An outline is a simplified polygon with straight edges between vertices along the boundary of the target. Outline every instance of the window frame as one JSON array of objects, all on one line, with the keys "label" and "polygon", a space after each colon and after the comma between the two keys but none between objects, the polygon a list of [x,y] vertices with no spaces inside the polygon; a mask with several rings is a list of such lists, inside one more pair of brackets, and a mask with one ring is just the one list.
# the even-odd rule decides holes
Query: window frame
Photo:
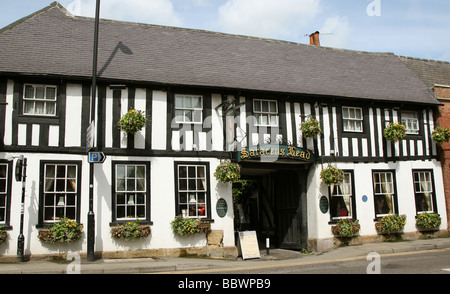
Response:
[{"label": "window frame", "polygon": [[[22,108],[21,108],[23,116],[32,116],[30,117],[42,116],[52,118],[57,117],[58,91],[59,90],[57,85],[46,84],[42,84],[24,83],[23,85],[22,100]],[[47,88],[54,88],[55,93],[54,95],[54,99],[46,99]],[[39,87],[44,87],[44,98],[36,98],[36,89]],[[43,109],[46,111],[43,113],[36,113],[36,102],[40,102],[44,103]],[[27,86],[33,87],[33,98],[26,97],[26,90]],[[26,108],[27,102],[33,102],[33,113],[26,112]],[[53,114],[47,114],[47,103],[52,103],[54,106],[53,110]]]},{"label": "window frame", "polygon": [[[139,220],[141,224],[152,224],[151,219],[151,181],[150,183],[151,175],[151,167],[150,162],[142,161],[112,161],[112,183],[111,187],[112,191],[111,198],[112,205],[111,214],[111,225],[115,225],[125,223],[125,222]],[[144,177],[145,181],[145,191],[127,191],[126,189],[123,191],[116,191],[117,185],[116,187],[117,179],[116,180],[117,172],[117,166],[125,166],[125,170],[129,166],[145,166],[145,173]],[[144,194],[144,202],[145,202],[142,206],[144,207],[145,217],[139,218],[138,217],[132,218],[125,217],[123,218],[118,218],[117,215],[118,208],[117,199],[117,193],[130,194],[134,194],[140,193]],[[137,206],[141,206],[137,202],[137,198],[135,194],[133,198],[135,209],[135,214],[137,217],[137,212],[136,210]],[[129,198],[125,197],[125,209],[129,206],[128,202]],[[137,179],[136,177],[133,179]]]},{"label": "window frame", "polygon": [[[75,209],[75,214],[74,212],[75,219],[78,223],[80,222],[81,200],[81,192],[82,170],[82,161],[55,161],[42,160],[40,163],[40,168],[39,209],[38,223],[37,227],[41,227],[47,225],[53,224],[59,221],[57,218],[52,221],[47,220],[45,216],[46,211],[45,210],[46,207],[51,207],[51,205],[46,206],[45,203],[46,198],[46,194],[53,194],[49,191],[45,191],[46,187],[46,166],[49,165],[62,166],[63,164],[66,168],[66,177],[63,178],[67,181],[67,166],[76,166],[76,181],[77,179],[76,188],[76,192],[72,193],[76,196],[73,206]],[[54,183],[55,189],[52,193],[55,194],[54,202],[58,201],[60,196],[56,196],[56,194],[65,194],[64,205],[64,212],[68,206],[72,207],[72,205],[67,205],[67,191],[56,191],[57,182]],[[56,211],[58,204],[53,204],[54,208],[53,216],[56,216]],[[55,169],[55,180],[59,180],[64,179],[56,176],[57,171]],[[65,212],[63,217],[67,217]]]},{"label": "window frame", "polygon": [[[180,124],[203,124],[203,118],[204,100],[204,96],[202,95],[190,94],[175,94],[174,97],[174,115],[175,123]],[[200,102],[201,106],[199,107],[192,107],[194,106],[188,107],[184,106],[185,101],[183,98],[183,106],[177,106],[177,98],[181,97],[185,98],[189,97],[190,99],[195,98],[200,98]],[[186,120],[187,116],[185,115],[187,111],[191,111],[192,113],[192,118],[195,118],[194,113],[197,112],[200,114],[200,121],[196,121],[192,120],[193,121]],[[181,115],[177,115],[177,111],[181,111],[184,113]],[[181,121],[180,118],[184,118]]]},{"label": "window frame", "polygon": [[[279,110],[278,101],[274,99],[261,99],[257,98],[259,99],[253,99],[252,104],[253,114],[255,118],[255,126],[262,127],[279,127],[280,124],[279,119]],[[274,102],[276,107],[276,111],[274,112],[270,111],[270,102]],[[262,103],[267,101],[268,105],[268,111],[263,111]],[[260,119],[260,118],[264,116],[267,116],[267,123],[263,124]],[[270,124],[271,119],[271,116],[274,116],[276,120],[276,124]],[[261,110],[256,110],[255,103],[259,102],[259,109]]]},{"label": "window frame", "polygon": [[[397,214],[398,212],[398,197],[397,190],[396,177],[395,170],[372,170],[372,180],[373,194],[374,206],[375,220],[377,220],[383,217],[383,216]],[[377,194],[375,178],[375,174],[381,174],[381,173],[385,174],[390,173],[392,176],[392,193],[390,193],[391,197],[392,197],[391,202],[393,206],[392,210],[392,214],[391,212],[385,213],[377,213],[377,196],[387,196],[381,192]],[[382,183],[381,181],[380,184]]]},{"label": "window frame", "polygon": [[[3,209],[4,207],[4,221],[0,221],[0,226],[4,227],[7,229],[12,229],[10,225],[11,205],[11,197],[12,181],[13,177],[12,170],[13,163],[12,161],[4,160],[0,160],[0,165],[2,165],[6,166],[6,170],[5,187],[5,192],[0,192],[0,194],[4,194],[5,203]],[[1,201],[0,204],[1,206]]]},{"label": "window frame", "polygon": [[[419,112],[417,111],[409,110],[405,110],[401,112],[400,116],[401,115],[400,119],[401,123],[405,126],[407,136],[408,135],[420,135],[421,130]],[[412,124],[416,123],[417,127],[416,129],[412,128],[408,128],[410,121],[414,121],[413,122]],[[414,116],[414,118],[408,117],[409,115]]]},{"label": "window frame", "polygon": [[[356,212],[355,190],[354,181],[354,174],[353,170],[343,170],[344,174],[344,181],[347,174],[350,178],[347,184],[348,185],[350,185],[350,189],[349,194],[334,194],[333,196],[333,189],[337,186],[335,185],[331,185],[329,186],[330,204],[330,223],[334,223],[340,220],[341,219],[350,219],[355,220],[357,219]],[[348,197],[350,202],[350,215],[344,216],[333,216],[334,205],[333,202],[334,199],[337,199],[337,197],[341,198],[346,197]],[[340,189],[339,185],[338,186]]]},{"label": "window frame", "polygon": [[[414,199],[416,210],[416,214],[418,215],[424,213],[438,213],[436,199],[434,176],[433,170],[429,169],[413,169],[412,172],[412,177],[414,193]],[[430,188],[432,189],[430,197],[431,197],[429,205],[433,206],[431,210],[420,210],[419,212],[418,205],[418,200],[417,198],[418,194],[425,194],[416,191],[416,186],[415,173],[429,173],[430,177]],[[419,177],[419,182],[417,183],[420,183],[420,179]]]},{"label": "window frame", "polygon": [[[342,106],[341,112],[342,114],[342,128],[343,132],[345,132],[364,133],[364,111],[362,107],[346,106]],[[349,114],[351,109],[352,110],[356,110],[360,111],[361,117],[360,119],[356,118],[346,117],[344,115],[344,109],[347,109]],[[361,128],[360,130],[352,129],[354,130],[348,129],[347,128],[347,124],[348,120],[350,122],[360,123]]]},{"label": "window frame", "polygon": [[[198,162],[180,161],[174,163],[175,194],[175,215],[190,218],[199,218],[210,221],[212,220],[211,201],[211,187],[210,166],[209,162]],[[205,186],[206,190],[202,190],[194,189],[196,190],[186,189],[180,191],[180,183],[179,168],[182,166],[193,167],[197,167],[202,166],[205,170],[205,179],[206,181]],[[190,197],[189,193],[205,193],[205,215],[203,216],[199,215],[197,209],[197,214],[189,216],[189,211],[183,214],[181,206],[184,203],[180,203],[180,193],[186,193],[186,200]],[[196,201],[198,201],[198,194],[196,194]],[[189,205],[190,204],[186,203],[188,208],[189,210]],[[187,174],[187,179],[189,179],[189,174]],[[195,179],[197,180],[200,178],[196,177]],[[197,174],[197,168],[196,171]]]}]

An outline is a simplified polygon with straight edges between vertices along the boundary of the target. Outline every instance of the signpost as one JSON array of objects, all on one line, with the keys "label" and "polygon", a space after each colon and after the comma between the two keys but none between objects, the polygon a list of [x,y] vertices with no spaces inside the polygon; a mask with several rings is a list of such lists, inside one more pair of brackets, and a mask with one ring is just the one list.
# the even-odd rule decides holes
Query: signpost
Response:
[{"label": "signpost", "polygon": [[105,161],[106,157],[106,155],[102,152],[89,152],[89,156],[88,159],[89,163],[103,163]]}]

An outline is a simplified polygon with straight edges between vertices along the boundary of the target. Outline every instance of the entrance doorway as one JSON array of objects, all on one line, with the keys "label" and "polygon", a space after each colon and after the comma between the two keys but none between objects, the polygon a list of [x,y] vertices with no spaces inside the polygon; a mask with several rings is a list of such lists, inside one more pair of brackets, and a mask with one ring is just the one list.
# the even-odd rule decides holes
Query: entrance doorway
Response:
[{"label": "entrance doorway", "polygon": [[[292,165],[280,166],[280,164],[276,164],[267,169],[267,166],[257,168],[253,168],[245,165],[242,166],[241,173],[243,179],[253,181],[254,185],[253,190],[244,201],[241,202],[235,213],[235,229],[239,231],[252,230],[256,231],[259,242],[265,249],[265,242],[266,238],[270,238],[271,247],[278,248],[299,250],[307,248],[307,224],[306,201],[306,187],[308,170],[302,167],[306,165]],[[236,183],[235,188],[240,186]]]}]

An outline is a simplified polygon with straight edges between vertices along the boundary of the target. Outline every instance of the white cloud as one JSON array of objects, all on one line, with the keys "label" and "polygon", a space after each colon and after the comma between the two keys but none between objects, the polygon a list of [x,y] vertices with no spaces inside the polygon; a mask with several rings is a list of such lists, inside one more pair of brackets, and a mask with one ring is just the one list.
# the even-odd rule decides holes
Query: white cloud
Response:
[{"label": "white cloud", "polygon": [[326,19],[324,24],[320,31],[324,35],[320,39],[322,46],[329,47],[342,48],[346,48],[350,47],[349,45],[351,34],[351,28],[349,23],[347,17],[341,17],[343,16],[336,15]]},{"label": "white cloud", "polygon": [[[182,24],[180,16],[175,11],[171,1],[169,0],[154,0],[150,1],[146,0],[110,0],[106,1],[102,1],[100,6],[101,10],[100,18],[136,22],[162,25],[179,26]],[[96,2],[95,0],[74,0],[67,5],[67,10],[71,13],[76,15],[94,17]]]},{"label": "white cloud", "polygon": [[305,26],[319,14],[320,10],[320,0],[228,0],[225,4],[220,7],[217,25],[220,30],[229,33],[248,35],[260,37],[292,39],[304,34]]}]

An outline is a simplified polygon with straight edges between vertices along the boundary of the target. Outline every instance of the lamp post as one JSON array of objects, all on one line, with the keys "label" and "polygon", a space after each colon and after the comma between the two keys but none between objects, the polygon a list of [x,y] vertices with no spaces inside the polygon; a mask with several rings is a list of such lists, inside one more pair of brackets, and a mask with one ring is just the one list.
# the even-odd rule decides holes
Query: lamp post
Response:
[{"label": "lamp post", "polygon": [[[88,221],[87,244],[87,261],[94,261],[94,255],[95,233],[95,215],[93,209],[93,200],[94,188],[93,184],[94,178],[94,163],[89,163],[90,168],[89,187],[89,204]],[[98,43],[99,20],[100,8],[100,0],[96,0],[96,11],[95,22],[94,39],[93,62],[92,94],[91,105],[91,122],[95,120],[95,109],[96,89],[97,67]]]},{"label": "lamp post", "polygon": [[17,253],[17,260],[21,262],[25,261],[24,260],[24,239],[25,239],[23,234],[24,216],[25,189],[26,183],[26,174],[27,160],[22,154],[16,164],[16,180],[21,181],[22,183],[21,207],[20,230],[18,238]]}]

